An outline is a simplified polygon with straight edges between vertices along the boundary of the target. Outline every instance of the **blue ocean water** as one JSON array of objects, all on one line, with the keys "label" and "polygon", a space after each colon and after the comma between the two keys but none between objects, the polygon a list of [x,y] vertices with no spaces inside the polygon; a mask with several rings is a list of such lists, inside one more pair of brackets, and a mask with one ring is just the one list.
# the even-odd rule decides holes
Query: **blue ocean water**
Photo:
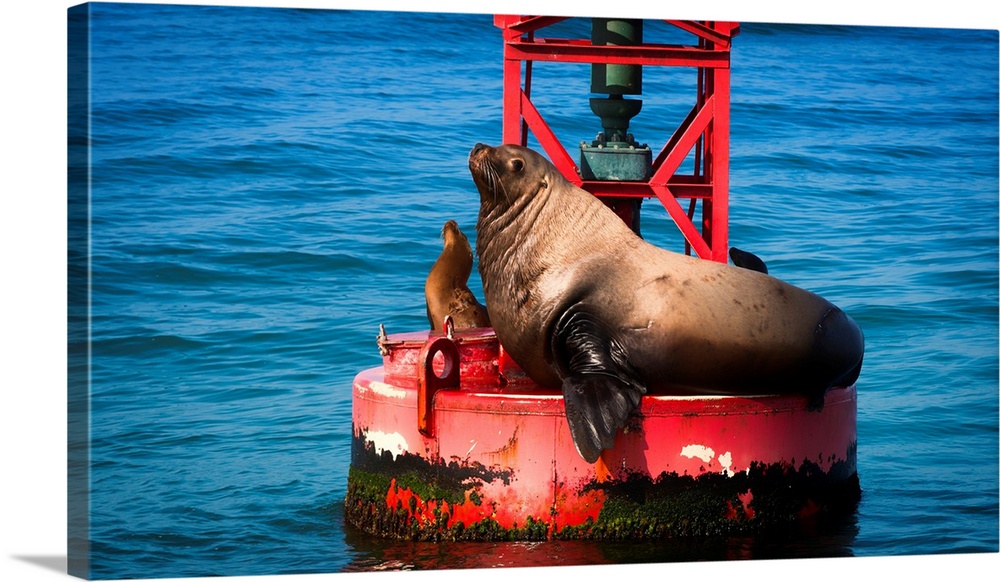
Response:
[{"label": "blue ocean water", "polygon": [[[440,250],[440,226],[454,218],[474,242],[478,199],[465,162],[473,143],[500,141],[502,45],[491,16],[95,3],[91,8],[91,326],[90,575],[99,579],[790,557],[873,556],[998,551],[998,49],[998,31],[743,24],[732,56],[731,243],[763,256],[773,274],[830,298],[853,316],[866,332],[866,359],[859,385],[858,466],[863,494],[858,511],[833,530],[806,537],[681,540],[669,546],[582,543],[404,544],[369,538],[342,522],[350,448],[351,382],[356,372],[382,363],[374,340],[381,322],[391,332],[426,329],[422,281]],[[532,99],[566,145],[593,138],[600,127],[588,107],[588,66],[536,64]],[[639,140],[661,145],[691,107],[693,71],[644,71],[644,108],[631,127]],[[648,202],[643,209],[643,235],[657,244],[680,251],[681,238],[662,210]],[[588,21],[578,18],[560,25],[567,36],[587,36]]]}]

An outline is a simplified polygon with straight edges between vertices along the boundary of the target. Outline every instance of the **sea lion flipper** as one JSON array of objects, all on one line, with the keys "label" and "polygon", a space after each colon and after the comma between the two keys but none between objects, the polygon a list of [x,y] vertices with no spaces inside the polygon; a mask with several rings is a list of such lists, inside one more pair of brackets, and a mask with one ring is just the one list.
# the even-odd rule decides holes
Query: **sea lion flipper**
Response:
[{"label": "sea lion flipper", "polygon": [[864,334],[854,320],[839,308],[833,306],[828,309],[822,317],[814,332],[813,358],[815,362],[811,368],[819,371],[818,379],[820,384],[814,389],[805,391],[809,399],[808,410],[819,411],[823,409],[826,393],[829,388],[843,386],[851,386],[856,382],[860,374],[864,357]]},{"label": "sea lion flipper", "polygon": [[584,311],[570,310],[561,317],[552,335],[553,353],[559,367],[567,419],[572,437],[578,451],[587,462],[594,463],[603,450],[613,446],[615,437],[639,402],[646,389],[627,360],[625,352],[600,321]]},{"label": "sea lion flipper", "polygon": [[768,269],[764,261],[752,253],[732,247],[729,253],[734,265],[743,268],[763,273],[768,275]]},{"label": "sea lion flipper", "polygon": [[[596,462],[603,450],[612,448],[618,431],[624,424],[634,407],[632,396],[636,393],[633,387],[610,377],[597,375],[580,375],[566,378],[562,386],[567,418],[572,438],[579,453],[588,463]],[[637,395],[634,402],[638,403]]]}]

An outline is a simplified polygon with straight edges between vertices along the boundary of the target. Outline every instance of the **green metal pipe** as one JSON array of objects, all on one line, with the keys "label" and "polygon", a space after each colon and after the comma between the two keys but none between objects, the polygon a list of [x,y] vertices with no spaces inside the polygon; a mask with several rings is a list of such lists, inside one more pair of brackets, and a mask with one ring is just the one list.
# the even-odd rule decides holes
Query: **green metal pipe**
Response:
[{"label": "green metal pipe", "polygon": [[[639,95],[642,91],[642,65],[626,65],[594,63],[592,67],[591,92],[612,95]],[[626,19],[592,18],[591,42],[597,46],[633,46],[642,44],[642,19]]]}]

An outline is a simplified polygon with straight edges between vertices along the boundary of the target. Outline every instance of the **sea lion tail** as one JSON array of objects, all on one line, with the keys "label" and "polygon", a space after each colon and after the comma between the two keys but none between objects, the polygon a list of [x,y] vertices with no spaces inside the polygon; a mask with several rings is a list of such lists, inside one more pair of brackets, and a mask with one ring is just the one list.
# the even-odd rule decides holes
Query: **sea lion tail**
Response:
[{"label": "sea lion tail", "polygon": [[595,463],[603,450],[613,447],[615,437],[639,402],[646,389],[629,363],[623,349],[600,321],[585,311],[571,310],[564,314],[557,323],[552,336],[553,353],[559,366],[567,420],[574,443],[581,456],[589,463]]}]

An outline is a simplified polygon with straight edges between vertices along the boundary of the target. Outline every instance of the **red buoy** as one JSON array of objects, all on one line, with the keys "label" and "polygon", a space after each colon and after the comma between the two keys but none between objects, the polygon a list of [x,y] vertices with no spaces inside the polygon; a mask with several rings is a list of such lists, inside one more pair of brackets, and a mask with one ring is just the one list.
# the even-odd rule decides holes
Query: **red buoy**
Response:
[{"label": "red buoy", "polygon": [[566,421],[561,393],[537,387],[504,354],[491,329],[481,328],[444,334],[424,332],[380,336],[384,365],[358,373],[353,384],[353,445],[346,503],[347,520],[364,531],[387,537],[427,540],[649,539],[672,536],[750,532],[851,506],[859,492],[856,468],[856,387],[830,389],[821,412],[809,411],[804,395],[762,395],[754,397],[645,395],[626,427],[595,464],[586,463],[575,450]]}]

